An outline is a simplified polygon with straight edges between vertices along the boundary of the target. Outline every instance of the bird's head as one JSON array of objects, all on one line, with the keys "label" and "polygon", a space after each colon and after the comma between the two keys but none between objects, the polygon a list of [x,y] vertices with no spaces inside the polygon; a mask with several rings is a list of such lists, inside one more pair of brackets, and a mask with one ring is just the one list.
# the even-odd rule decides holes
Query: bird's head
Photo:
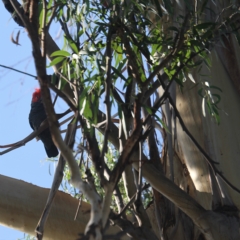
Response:
[{"label": "bird's head", "polygon": [[37,88],[36,87],[35,91],[32,96],[32,103],[33,103],[37,102],[41,100],[41,89]]}]

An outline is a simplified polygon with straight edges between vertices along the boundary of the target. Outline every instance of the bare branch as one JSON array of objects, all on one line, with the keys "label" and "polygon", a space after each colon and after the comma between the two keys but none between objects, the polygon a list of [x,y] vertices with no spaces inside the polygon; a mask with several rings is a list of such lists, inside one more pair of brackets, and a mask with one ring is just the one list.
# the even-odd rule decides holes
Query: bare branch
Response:
[{"label": "bare branch", "polygon": [[[10,148],[4,151],[0,152],[0,155],[3,155],[7,153],[20,147],[25,145],[26,143],[30,141],[36,137],[43,131],[47,128],[49,127],[48,121],[44,121],[41,125],[38,130],[34,131],[29,135],[22,140],[19,141],[11,144],[4,145],[0,145],[0,148]],[[68,110],[61,114],[58,114],[57,116],[59,120],[61,118],[72,111]],[[61,123],[59,124],[61,125],[65,123],[65,121],[67,121],[70,119],[66,119]]]},{"label": "bare branch", "polygon": [[[65,166],[66,161],[64,159],[62,155],[60,155],[57,167],[56,168],[52,185],[47,201],[35,231],[37,232],[38,239],[42,239],[45,225],[49,215],[54,199],[55,196],[62,181],[64,168]],[[75,141],[76,127],[76,125],[77,121],[73,122],[74,123],[70,123],[68,126],[67,132],[65,138],[65,142],[72,150]]]},{"label": "bare branch", "polygon": [[141,107],[140,104],[141,98],[141,94],[139,94],[136,98],[136,99],[134,103],[134,116],[135,114],[134,123],[134,129],[132,134],[127,140],[124,147],[122,152],[119,158],[117,163],[114,168],[112,172],[112,174],[110,178],[110,182],[112,182],[115,184],[117,183],[127,163],[131,154],[141,135],[142,129],[142,124],[140,118],[140,111]]}]

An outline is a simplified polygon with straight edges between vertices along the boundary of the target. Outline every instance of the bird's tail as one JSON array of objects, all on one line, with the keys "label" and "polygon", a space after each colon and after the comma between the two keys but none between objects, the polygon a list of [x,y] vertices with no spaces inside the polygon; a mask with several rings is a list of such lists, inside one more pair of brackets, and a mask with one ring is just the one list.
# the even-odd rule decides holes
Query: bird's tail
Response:
[{"label": "bird's tail", "polygon": [[58,150],[55,145],[52,145],[52,147],[47,149],[45,146],[45,149],[47,154],[49,158],[54,157],[56,157],[58,154]]}]

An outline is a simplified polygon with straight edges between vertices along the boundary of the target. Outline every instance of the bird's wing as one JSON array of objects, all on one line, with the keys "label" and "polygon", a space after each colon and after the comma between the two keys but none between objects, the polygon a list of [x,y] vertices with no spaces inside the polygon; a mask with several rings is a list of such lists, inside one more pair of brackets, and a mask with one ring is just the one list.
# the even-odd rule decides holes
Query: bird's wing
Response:
[{"label": "bird's wing", "polygon": [[35,130],[34,125],[32,119],[33,121],[32,116],[32,109],[29,114],[29,123],[32,129]]},{"label": "bird's wing", "polygon": [[29,123],[32,129],[35,130],[33,125],[32,124],[30,120],[29,119]]}]

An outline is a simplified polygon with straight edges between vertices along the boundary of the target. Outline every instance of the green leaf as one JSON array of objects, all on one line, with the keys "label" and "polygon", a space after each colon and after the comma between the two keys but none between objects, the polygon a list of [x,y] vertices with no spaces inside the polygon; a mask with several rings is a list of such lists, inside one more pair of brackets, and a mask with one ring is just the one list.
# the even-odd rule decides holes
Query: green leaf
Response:
[{"label": "green leaf", "polygon": [[220,118],[218,110],[216,106],[216,104],[212,104],[210,100],[207,100],[206,104],[209,112],[212,117],[214,117],[218,125],[219,123],[220,125]]},{"label": "green leaf", "polygon": [[69,21],[70,15],[70,8],[67,8],[67,13],[66,11],[67,15],[65,19],[65,23],[67,23]]},{"label": "green leaf", "polygon": [[222,89],[216,86],[212,85],[210,85],[209,88],[215,89],[220,91],[221,93],[222,91]]},{"label": "green leaf", "polygon": [[77,35],[79,38],[83,35],[84,31],[82,30],[80,30],[77,34]]},{"label": "green leaf", "polygon": [[65,34],[64,37],[70,47],[74,52],[74,53],[78,54],[79,51],[77,46],[75,42],[70,38],[68,38]]},{"label": "green leaf", "polygon": [[166,131],[170,134],[171,134],[171,133],[163,120],[161,119],[155,114],[154,117],[155,115],[155,117],[160,123]]},{"label": "green leaf", "polygon": [[198,51],[202,49],[203,47],[204,49],[204,46],[202,42],[198,40],[191,40],[189,41],[191,48],[195,50],[195,52],[200,52]]},{"label": "green leaf", "polygon": [[51,75],[51,83],[55,85],[57,82],[59,78],[57,77],[55,73]]},{"label": "green leaf", "polygon": [[178,28],[174,26],[171,26],[166,29],[174,31],[179,32],[179,29]]},{"label": "green leaf", "polygon": [[239,45],[240,45],[240,36],[239,31],[236,31],[236,29],[238,29],[236,25],[233,23],[231,24],[230,25],[235,36]]},{"label": "green leaf", "polygon": [[118,104],[118,115],[120,120],[121,118],[122,128],[124,135],[125,139],[129,138],[128,137],[126,124],[124,112],[123,112],[121,104]]},{"label": "green leaf", "polygon": [[80,106],[80,110],[79,108],[80,111],[80,115],[83,115],[86,104],[87,100],[86,96],[83,100],[82,104],[78,106]]},{"label": "green leaf", "polygon": [[212,94],[212,96],[213,96],[217,99],[215,100],[214,98],[214,104],[217,105],[221,100],[221,96],[217,94]]},{"label": "green leaf", "polygon": [[94,124],[97,124],[98,120],[98,116],[99,100],[99,96],[96,94],[92,94],[94,97],[93,101],[92,99],[93,105],[92,103],[93,108],[92,113],[93,111],[93,116],[92,120]]},{"label": "green leaf", "polygon": [[191,0],[184,0],[186,8],[187,8],[187,12],[193,12],[193,5]]},{"label": "green leaf", "polygon": [[172,4],[170,0],[163,0],[165,7],[168,13],[172,15],[173,11],[173,9]]},{"label": "green leaf", "polygon": [[115,55],[116,66],[121,62],[123,58],[123,54],[119,54],[115,53],[114,55]]},{"label": "green leaf", "polygon": [[165,67],[164,70],[164,71],[168,76],[171,81],[173,75],[176,73],[176,69],[169,69]]},{"label": "green leaf", "polygon": [[194,28],[198,30],[202,30],[207,29],[216,25],[214,22],[204,22],[206,23],[202,23],[194,26]]},{"label": "green leaf", "polygon": [[146,105],[143,104],[143,108],[147,111],[149,115],[152,115],[153,113],[151,108]]},{"label": "green leaf", "polygon": [[178,78],[176,78],[174,79],[176,83],[182,87],[183,87],[183,82]]},{"label": "green leaf", "polygon": [[85,106],[84,113],[84,117],[88,119],[88,120],[92,120],[93,115],[92,112],[89,101],[87,101]]},{"label": "green leaf", "polygon": [[201,16],[206,6],[209,1],[208,0],[204,0],[202,4],[201,11],[200,9],[200,14]]},{"label": "green leaf", "polygon": [[57,19],[58,22],[61,17],[62,19],[63,14],[63,9],[64,5],[62,5],[59,9],[57,13],[57,17],[56,15]]},{"label": "green leaf", "polygon": [[203,60],[199,60],[195,62],[193,62],[195,63],[191,65],[191,67],[195,67],[201,65],[203,62]]},{"label": "green leaf", "polygon": [[49,0],[48,5],[47,3],[47,8],[50,8],[52,5],[53,0]]},{"label": "green leaf", "polygon": [[162,17],[163,14],[162,13],[161,7],[159,1],[158,0],[154,0],[154,4],[156,7],[157,12],[160,17]]},{"label": "green leaf", "polygon": [[64,57],[58,57],[56,58],[52,61],[51,62],[47,67],[50,67],[55,65],[61,62],[66,58]]},{"label": "green leaf", "polygon": [[208,57],[203,60],[207,67],[210,68],[211,66],[211,61],[209,57]]},{"label": "green leaf", "polygon": [[119,70],[112,66],[113,73],[114,72],[117,76],[118,77],[119,77],[125,81],[127,82],[127,78],[125,77],[124,76]]},{"label": "green leaf", "polygon": [[78,54],[79,50],[78,52],[78,47],[76,45],[73,41],[69,41],[69,44],[72,50],[77,54]]},{"label": "green leaf", "polygon": [[220,125],[220,116],[217,108],[213,103],[211,106],[211,114],[215,119],[218,125],[219,123]]},{"label": "green leaf", "polygon": [[56,56],[62,56],[69,57],[70,55],[70,53],[66,51],[62,50],[60,50],[53,52],[51,55],[51,57]]},{"label": "green leaf", "polygon": [[80,107],[79,111],[80,109],[80,114],[84,116],[86,119],[91,120],[92,118],[92,111],[90,107],[90,103],[88,97],[86,96],[83,100],[82,104],[78,106]]},{"label": "green leaf", "polygon": [[61,78],[60,79],[58,88],[61,90],[64,89],[64,88],[67,83],[67,81],[65,79]]},{"label": "green leaf", "polygon": [[204,98],[203,93],[202,95],[203,89],[204,88],[202,88],[198,90],[198,94],[203,98]]},{"label": "green leaf", "polygon": [[43,21],[43,14],[42,3],[41,5],[41,9],[39,15],[39,28],[40,26],[39,32],[40,30],[43,26],[42,27]]},{"label": "green leaf", "polygon": [[120,120],[122,117],[122,108],[120,104],[118,106],[118,114]]}]

